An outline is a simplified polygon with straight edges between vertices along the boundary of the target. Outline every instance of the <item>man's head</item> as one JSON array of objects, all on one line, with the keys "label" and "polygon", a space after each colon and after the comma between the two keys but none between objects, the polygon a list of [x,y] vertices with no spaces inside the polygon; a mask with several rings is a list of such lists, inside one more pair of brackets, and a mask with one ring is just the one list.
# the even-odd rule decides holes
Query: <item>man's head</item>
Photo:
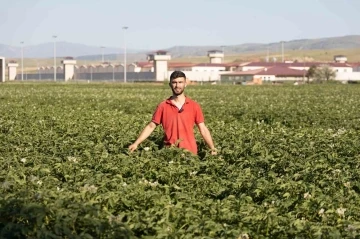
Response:
[{"label": "man's head", "polygon": [[186,86],[186,76],[183,72],[179,71],[174,71],[170,76],[170,81],[169,86],[171,87],[173,94],[177,96],[182,94],[183,93]]}]

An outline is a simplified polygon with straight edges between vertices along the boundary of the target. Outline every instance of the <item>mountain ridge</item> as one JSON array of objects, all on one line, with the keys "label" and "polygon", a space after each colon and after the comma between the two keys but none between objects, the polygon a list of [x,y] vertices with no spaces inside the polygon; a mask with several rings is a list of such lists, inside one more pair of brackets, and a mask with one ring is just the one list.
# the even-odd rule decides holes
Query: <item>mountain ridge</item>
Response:
[{"label": "mountain ridge", "polygon": [[[175,46],[168,48],[162,49],[168,51],[172,58],[178,58],[188,56],[205,56],[209,50],[224,50],[225,55],[245,53],[258,52],[281,53],[283,44],[284,51],[297,50],[341,49],[360,48],[360,35],[347,35],[343,36],[308,39],[296,39],[288,41],[267,43],[246,43],[233,45],[219,46],[214,45],[194,46]],[[102,54],[106,60],[119,60],[123,59],[123,48],[94,46],[78,43],[62,42],[56,42],[56,56],[60,58],[70,56],[77,59],[90,60],[97,60],[102,61]],[[52,58],[54,55],[54,42],[48,42],[36,45],[23,46],[24,58]],[[0,44],[0,55],[9,58],[21,58],[21,47],[16,47],[3,44]],[[127,49],[127,54],[136,60],[145,60],[147,54],[151,51],[140,49]],[[161,50],[156,48],[154,51]]]}]

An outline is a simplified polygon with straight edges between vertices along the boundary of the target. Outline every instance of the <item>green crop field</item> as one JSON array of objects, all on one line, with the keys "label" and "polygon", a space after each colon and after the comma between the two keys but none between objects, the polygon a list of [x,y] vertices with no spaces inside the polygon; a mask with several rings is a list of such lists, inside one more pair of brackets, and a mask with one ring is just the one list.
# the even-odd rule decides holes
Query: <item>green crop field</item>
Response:
[{"label": "green crop field", "polygon": [[187,94],[202,105],[207,124],[220,154],[212,156],[198,133],[199,156],[192,156],[179,149],[161,147],[162,130],[159,126],[135,153],[129,153],[127,149],[150,119],[157,104],[170,95],[170,89],[163,85],[136,84],[5,83],[0,86],[0,238],[242,238],[358,238],[360,231],[360,113],[358,106],[360,99],[360,86],[335,84],[267,86],[199,85],[187,86]]}]

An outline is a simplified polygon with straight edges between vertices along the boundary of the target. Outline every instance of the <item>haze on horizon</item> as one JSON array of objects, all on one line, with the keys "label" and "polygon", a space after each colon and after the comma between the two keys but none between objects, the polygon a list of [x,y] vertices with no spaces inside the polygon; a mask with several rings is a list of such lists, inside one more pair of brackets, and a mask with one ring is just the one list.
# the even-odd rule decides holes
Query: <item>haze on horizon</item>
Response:
[{"label": "haze on horizon", "polygon": [[167,0],[139,1],[109,0],[100,1],[90,0],[66,0],[58,1],[36,0],[26,0],[8,1],[2,0],[0,12],[0,29],[1,33],[0,44],[15,46],[20,46],[20,42],[24,41],[26,45],[34,45],[53,41],[52,36],[57,35],[57,41],[63,41],[96,46],[117,47],[122,47],[124,43],[124,33],[123,26],[129,27],[126,31],[126,44],[129,49],[157,49],[175,46],[202,45],[233,45],[245,43],[266,43],[309,38],[317,38],[360,34],[358,26],[360,19],[360,0],[304,0],[300,1],[278,0],[246,0],[185,0],[179,1]]}]

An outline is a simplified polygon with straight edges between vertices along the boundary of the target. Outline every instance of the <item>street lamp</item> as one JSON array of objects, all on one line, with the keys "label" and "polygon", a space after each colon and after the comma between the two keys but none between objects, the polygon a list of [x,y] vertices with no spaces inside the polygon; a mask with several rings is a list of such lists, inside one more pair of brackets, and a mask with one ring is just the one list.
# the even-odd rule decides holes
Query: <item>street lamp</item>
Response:
[{"label": "street lamp", "polygon": [[115,65],[112,65],[112,76],[113,80],[112,78],[113,82],[115,81],[114,72]]},{"label": "street lamp", "polygon": [[92,69],[93,69],[92,65],[90,65],[90,72],[91,76],[90,74],[91,77],[90,78],[91,83],[93,78],[93,73]]},{"label": "street lamp", "polygon": [[305,55],[303,55],[303,83],[305,83]]},{"label": "street lamp", "polygon": [[36,62],[38,73],[38,79],[41,80],[41,77],[40,68],[37,60]]},{"label": "street lamp", "polygon": [[223,59],[224,64],[225,62],[225,57],[224,48],[227,46],[223,45],[221,46],[222,50],[223,55],[224,53]]},{"label": "street lamp", "polygon": [[51,36],[54,38],[54,81],[56,81],[56,40],[57,36],[55,35]]},{"label": "street lamp", "polygon": [[282,55],[282,63],[284,63],[284,41],[281,41]]},{"label": "street lamp", "polygon": [[125,26],[121,28],[124,30],[124,83],[126,83],[126,77],[127,69],[126,54],[126,31],[128,28],[129,27]]},{"label": "street lamp", "polygon": [[102,46],[101,46],[102,60],[101,64],[102,63],[104,63],[104,48],[106,47]]},{"label": "street lamp", "polygon": [[23,64],[24,66],[23,61],[23,46],[24,42],[23,41],[19,43],[21,43],[21,68],[22,66],[21,73],[21,79],[23,82]]}]

